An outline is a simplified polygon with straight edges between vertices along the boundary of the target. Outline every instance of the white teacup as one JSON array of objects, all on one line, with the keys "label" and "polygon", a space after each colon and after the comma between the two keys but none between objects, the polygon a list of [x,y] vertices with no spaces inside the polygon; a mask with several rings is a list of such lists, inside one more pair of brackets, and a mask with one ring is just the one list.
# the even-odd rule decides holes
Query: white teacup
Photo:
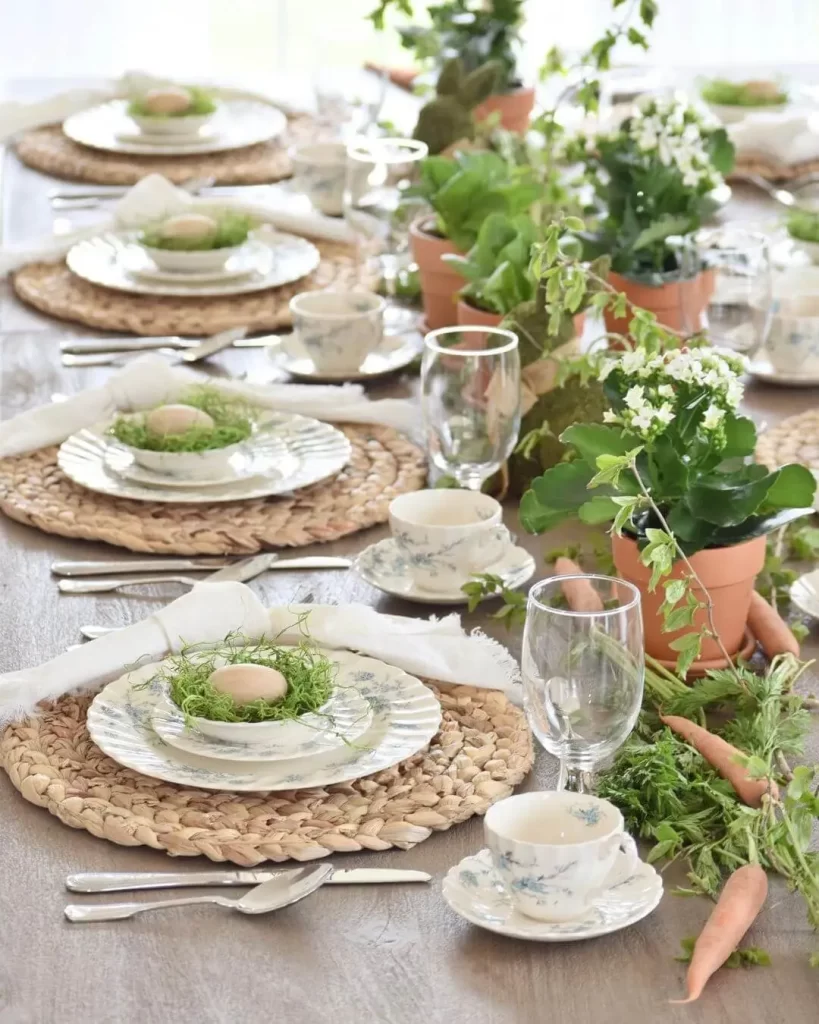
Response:
[{"label": "white teacup", "polygon": [[537,792],[513,796],[495,803],[486,813],[484,825],[486,839],[498,877],[518,910],[527,916],[544,921],[566,921],[582,915],[605,889],[624,881],[632,875],[639,859],[635,842],[624,830],[624,822],[620,811],[610,802],[593,796],[563,791],[559,792]]},{"label": "white teacup", "polygon": [[356,373],[368,355],[378,347],[383,337],[383,320],[386,303],[382,297],[370,292],[322,290],[297,294],[290,302],[294,334],[284,340],[284,349],[295,358],[306,353],[319,373]]},{"label": "white teacup", "polygon": [[808,294],[783,296],[774,301],[765,348],[771,363],[777,371],[782,373],[812,375],[819,373],[819,292]]},{"label": "white teacup", "polygon": [[414,492],[398,496],[389,504],[390,526],[397,545],[407,564],[409,574],[420,588],[433,592],[457,590],[474,574],[484,571],[501,558],[511,543],[509,531],[501,524],[502,508],[496,500],[482,493],[463,490],[440,489]]},{"label": "white teacup", "polygon": [[291,152],[296,186],[309,198],[313,206],[326,215],[337,216],[342,214],[346,167],[346,147],[343,143],[326,142],[308,144],[294,148]]}]

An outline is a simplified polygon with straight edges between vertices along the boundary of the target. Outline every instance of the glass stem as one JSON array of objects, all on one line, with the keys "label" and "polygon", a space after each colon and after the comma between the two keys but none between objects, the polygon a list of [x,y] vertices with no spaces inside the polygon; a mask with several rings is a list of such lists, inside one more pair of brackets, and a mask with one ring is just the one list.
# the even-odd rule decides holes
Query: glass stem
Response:
[{"label": "glass stem", "polygon": [[561,759],[556,789],[559,793],[563,791],[581,793],[592,793],[592,772],[569,765],[565,759]]}]

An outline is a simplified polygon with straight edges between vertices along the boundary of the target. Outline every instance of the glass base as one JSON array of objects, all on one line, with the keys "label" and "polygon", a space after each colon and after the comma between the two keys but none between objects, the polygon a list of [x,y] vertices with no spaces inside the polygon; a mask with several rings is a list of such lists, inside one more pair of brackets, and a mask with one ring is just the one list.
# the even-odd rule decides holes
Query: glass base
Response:
[{"label": "glass base", "polygon": [[593,793],[593,775],[591,771],[568,765],[561,760],[556,788],[558,792]]}]

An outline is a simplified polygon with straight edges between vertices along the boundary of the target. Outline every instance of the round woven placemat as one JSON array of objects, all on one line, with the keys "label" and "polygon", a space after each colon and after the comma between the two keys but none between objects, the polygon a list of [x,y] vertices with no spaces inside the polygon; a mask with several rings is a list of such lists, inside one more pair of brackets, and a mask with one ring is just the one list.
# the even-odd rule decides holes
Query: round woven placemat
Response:
[{"label": "round woven placemat", "polygon": [[207,297],[152,296],[120,292],[93,284],[73,274],[64,263],[31,263],[13,275],[13,288],[21,300],[46,314],[98,329],[152,336],[177,335],[208,336],[238,325],[246,326],[250,332],[274,331],[291,324],[289,301],[298,292],[324,288],[348,289],[354,287],[372,288],[376,283],[372,275],[358,259],[354,248],[343,244],[316,240],[322,259],[312,274],[284,286],[247,294]]},{"label": "round woven placemat", "polygon": [[149,157],[102,151],[83,146],[66,137],[59,126],[49,126],[26,132],[16,143],[17,156],[28,166],[57,177],[96,184],[113,185],[132,185],[150,173],[158,173],[178,184],[192,177],[213,177],[217,184],[245,185],[270,183],[291,176],[292,164],[287,151],[289,145],[312,140],[320,136],[321,130],[312,118],[302,115],[289,120],[285,138],[225,152],[198,155]]},{"label": "round woven placemat", "polygon": [[372,777],[330,787],[263,794],[210,793],[155,780],[123,767],[102,753],[90,739],[86,727],[86,711],[91,698],[66,697],[46,707],[42,716],[8,727],[0,736],[0,763],[25,799],[50,811],[64,823],[121,845],[154,847],[175,856],[204,856],[249,867],[267,860],[307,861],[338,853],[413,847],[431,834],[486,811],[491,803],[508,795],[530,770],[533,760],[532,740],[523,715],[501,692],[442,685],[433,687],[443,707],[442,726],[428,749]]},{"label": "round woven placemat", "polygon": [[755,174],[770,181],[793,181],[806,175],[819,171],[819,160],[806,161],[789,165],[780,163],[766,156],[749,154],[739,156],[731,173],[727,176],[728,180],[741,180],[744,175]]},{"label": "round woven placemat", "polygon": [[299,491],[292,496],[213,504],[184,505],[146,502],[114,498],[82,488],[66,478],[56,465],[57,447],[0,460],[0,510],[13,519],[56,535],[105,542],[137,552],[186,555],[255,553],[260,550],[334,540],[387,520],[389,503],[396,495],[424,487],[426,473],[424,459],[420,450],[393,429],[385,426],[344,424],[342,428],[352,443],[351,461],[338,476]]},{"label": "round woven placemat", "polygon": [[761,435],[757,443],[756,456],[758,461],[772,470],[789,463],[798,463],[810,469],[819,471],[819,409],[814,409],[786,419]]}]

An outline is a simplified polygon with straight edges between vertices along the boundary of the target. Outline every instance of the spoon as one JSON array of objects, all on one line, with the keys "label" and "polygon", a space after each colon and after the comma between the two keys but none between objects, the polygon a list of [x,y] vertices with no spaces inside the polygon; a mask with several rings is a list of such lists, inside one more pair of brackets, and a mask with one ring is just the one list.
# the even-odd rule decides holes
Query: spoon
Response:
[{"label": "spoon", "polygon": [[257,886],[237,900],[216,896],[187,897],[151,902],[134,902],[88,905],[72,904],[65,907],[65,917],[73,922],[95,922],[130,918],[144,911],[197,904],[214,904],[251,915],[266,913],[294,904],[314,892],[330,879],[333,873],[333,865],[325,864],[301,869],[297,874],[285,873]]}]

